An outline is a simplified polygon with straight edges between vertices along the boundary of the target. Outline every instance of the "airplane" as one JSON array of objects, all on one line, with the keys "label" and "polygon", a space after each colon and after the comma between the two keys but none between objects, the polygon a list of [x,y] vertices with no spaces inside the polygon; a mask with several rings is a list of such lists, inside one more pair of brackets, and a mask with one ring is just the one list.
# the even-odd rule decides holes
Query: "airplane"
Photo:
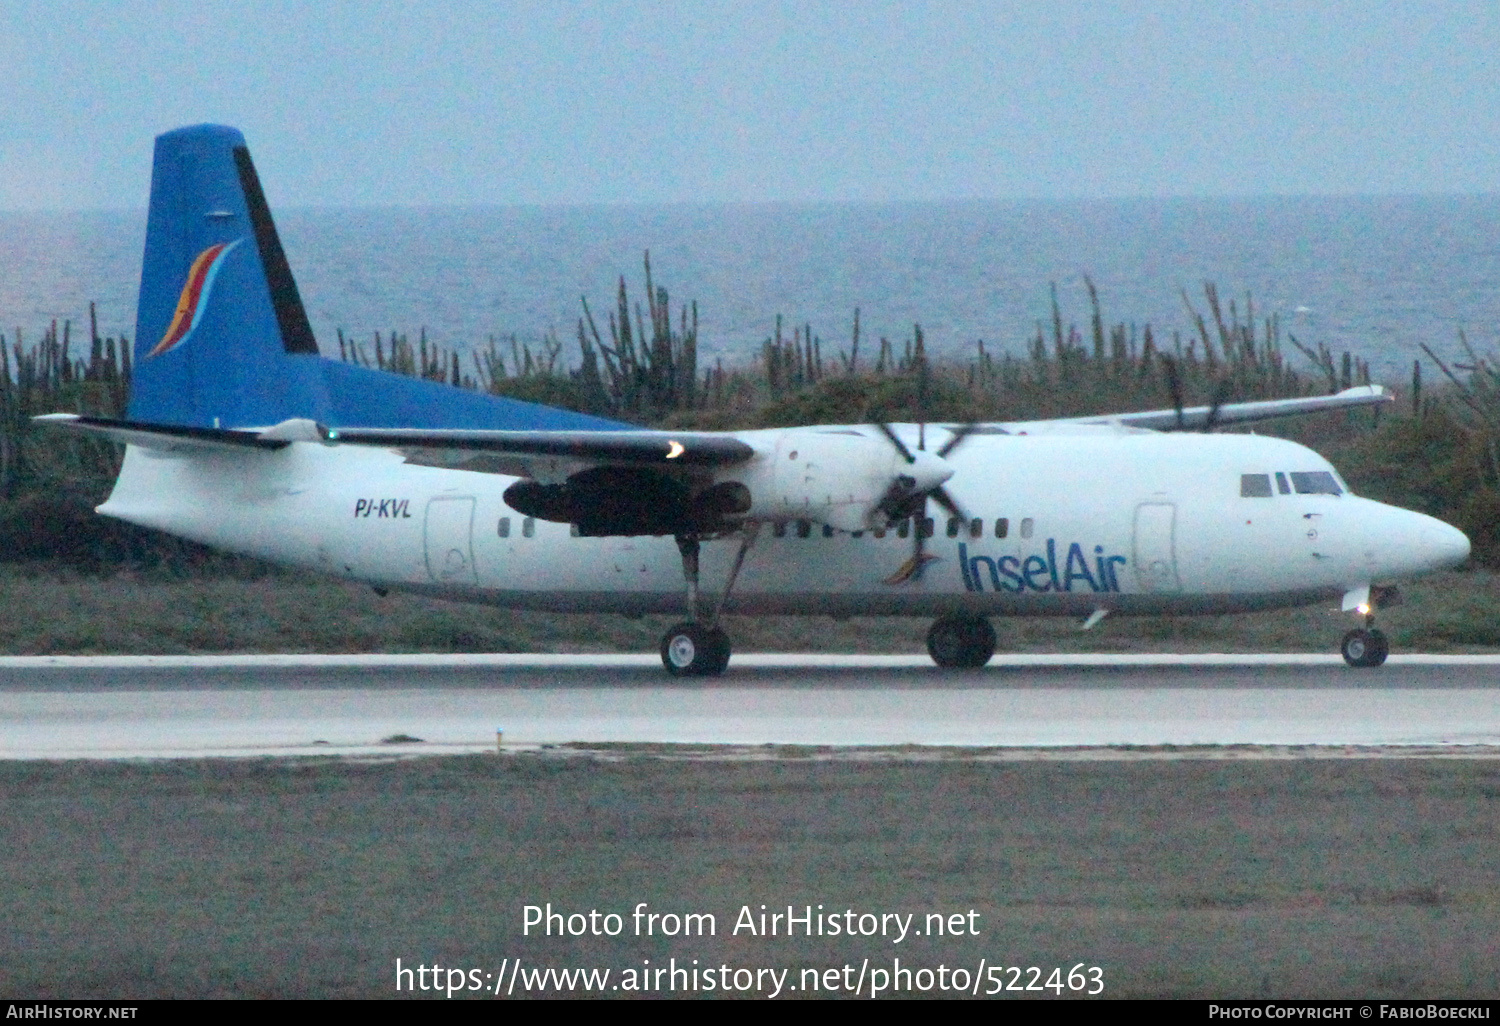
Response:
[{"label": "airplane", "polygon": [[321,357],[243,135],[233,128],[200,124],[156,138],[130,400],[123,419],[56,413],[37,420],[126,445],[113,492],[96,512],[215,547],[392,589],[513,609],[686,615],[661,638],[661,661],[673,676],[717,676],[729,665],[732,644],[720,624],[725,613],[933,616],[926,647],[940,668],[980,668],[997,648],[990,616],[1074,616],[1090,627],[1107,615],[1220,614],[1337,601],[1364,620],[1341,639],[1349,666],[1380,666],[1390,649],[1374,611],[1396,598],[1395,582],[1464,562],[1471,548],[1465,534],[1437,519],[1353,495],[1334,467],[1316,452],[1287,440],[1211,428],[1391,401],[1378,385],[1348,389],[1336,395],[1016,423],[827,425],[748,431],[660,431],[383,372]]}]

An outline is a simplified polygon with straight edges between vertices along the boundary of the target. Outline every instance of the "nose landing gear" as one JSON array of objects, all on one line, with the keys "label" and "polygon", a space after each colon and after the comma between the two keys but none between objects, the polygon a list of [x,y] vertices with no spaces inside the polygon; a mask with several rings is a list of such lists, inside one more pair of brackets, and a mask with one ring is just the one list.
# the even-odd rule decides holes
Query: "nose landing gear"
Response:
[{"label": "nose landing gear", "polygon": [[1376,628],[1350,630],[1344,636],[1341,643],[1341,653],[1347,664],[1352,667],[1374,667],[1382,665],[1388,656],[1389,648],[1386,636]]},{"label": "nose landing gear", "polygon": [[1377,667],[1385,662],[1389,653],[1389,643],[1384,633],[1374,627],[1374,610],[1401,603],[1400,592],[1393,586],[1377,587],[1364,586],[1346,593],[1343,609],[1357,611],[1364,618],[1364,627],[1347,632],[1341,642],[1341,655],[1350,667]]}]

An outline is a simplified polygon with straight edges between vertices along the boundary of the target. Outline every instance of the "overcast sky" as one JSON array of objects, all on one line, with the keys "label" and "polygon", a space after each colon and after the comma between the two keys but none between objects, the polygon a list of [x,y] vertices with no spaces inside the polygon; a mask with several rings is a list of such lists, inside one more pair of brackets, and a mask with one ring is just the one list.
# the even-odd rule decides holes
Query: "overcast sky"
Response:
[{"label": "overcast sky", "polygon": [[1500,4],[1444,2],[1153,2],[711,3],[707,2],[365,3],[160,0],[155,3],[0,0],[0,210],[144,207],[154,134],[209,120],[244,130],[274,205],[533,204],[1500,192]]}]

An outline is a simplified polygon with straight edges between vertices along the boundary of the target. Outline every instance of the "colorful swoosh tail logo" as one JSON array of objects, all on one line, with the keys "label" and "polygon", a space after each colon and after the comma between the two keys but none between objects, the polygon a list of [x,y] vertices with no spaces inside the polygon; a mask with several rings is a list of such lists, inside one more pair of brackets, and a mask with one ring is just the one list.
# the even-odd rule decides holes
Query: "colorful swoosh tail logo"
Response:
[{"label": "colorful swoosh tail logo", "polygon": [[243,239],[238,239],[231,242],[216,244],[206,249],[194,259],[177,304],[174,316],[163,337],[149,353],[148,358],[170,351],[187,340],[201,320],[208,296],[223,260]]}]

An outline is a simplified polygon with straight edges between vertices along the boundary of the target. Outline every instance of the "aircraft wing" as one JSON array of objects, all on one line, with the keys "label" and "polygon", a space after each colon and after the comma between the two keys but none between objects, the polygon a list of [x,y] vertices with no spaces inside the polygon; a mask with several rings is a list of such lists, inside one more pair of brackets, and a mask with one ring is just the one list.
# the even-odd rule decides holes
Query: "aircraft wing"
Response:
[{"label": "aircraft wing", "polygon": [[1384,404],[1394,401],[1394,397],[1380,385],[1350,387],[1333,395],[1224,404],[1215,411],[1211,405],[1117,414],[1112,414],[988,425],[978,429],[978,433],[1019,433],[1069,425],[1114,425],[1155,430],[1193,430],[1293,416]]},{"label": "aircraft wing", "polygon": [[[292,419],[267,428],[222,429],[152,424],[58,412],[33,418],[41,423],[169,453],[190,454],[213,450],[276,449],[296,441],[359,445],[402,450],[414,462],[465,466],[528,477],[552,463],[550,477],[566,465],[660,466],[702,469],[743,464],[756,455],[754,447],[728,433],[642,430],[553,431],[373,428],[329,428],[308,419]],[[978,424],[961,429],[965,435],[1034,433],[1075,426],[1115,426],[1151,430],[1193,430],[1388,403],[1394,399],[1381,385],[1348,388],[1333,395],[1204,406],[1034,421]]]},{"label": "aircraft wing", "polygon": [[724,466],[745,462],[756,454],[751,445],[725,434],[710,432],[622,431],[547,431],[369,428],[327,429],[323,439],[329,442],[415,450],[462,451],[512,457],[553,457],[596,463],[678,466]]}]

